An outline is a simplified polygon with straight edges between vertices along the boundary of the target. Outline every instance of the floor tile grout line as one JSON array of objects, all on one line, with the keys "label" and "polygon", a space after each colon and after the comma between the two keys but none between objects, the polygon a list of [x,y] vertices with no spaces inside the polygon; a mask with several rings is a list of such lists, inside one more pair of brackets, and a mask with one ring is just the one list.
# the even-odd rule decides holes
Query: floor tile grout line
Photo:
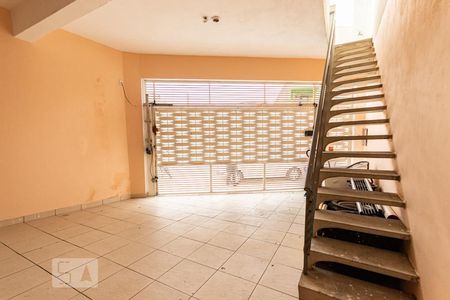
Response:
[{"label": "floor tile grout line", "polygon": [[[271,264],[273,259],[281,246],[282,242],[284,239],[287,233],[286,231],[285,233],[282,240],[281,241],[278,245],[277,249],[273,254],[270,260],[269,259],[269,263],[266,267],[264,271],[261,275],[253,290],[252,291],[249,296],[248,299],[250,299],[260,282],[263,277],[265,274],[267,270]],[[291,226],[293,223],[294,222],[291,222]],[[277,209],[279,207],[278,205]]]},{"label": "floor tile grout line", "polygon": [[[223,263],[222,264],[217,271],[216,271],[209,277],[207,281],[205,281],[203,285],[193,294],[193,296],[212,278],[216,273],[220,271],[223,266],[227,263],[232,256],[237,253],[242,246],[243,245],[249,240],[251,236],[250,235],[234,252],[234,254],[232,255]],[[254,290],[258,284],[256,284],[252,292],[249,297],[250,298]],[[263,274],[264,276],[265,270],[261,276],[262,278]],[[258,226],[256,227],[261,228],[261,226]],[[276,252],[277,251],[275,251],[274,256]],[[238,277],[236,278],[241,278],[239,277]],[[279,207],[278,205],[277,208]],[[270,265],[270,260],[269,263]],[[241,279],[243,279],[242,277]],[[278,248],[277,249],[278,251]],[[267,270],[267,267],[266,268]]]},{"label": "floor tile grout line", "polygon": [[[164,246],[181,237],[197,242],[200,242],[202,245],[197,248],[191,253],[185,257],[180,257],[181,261],[177,265],[182,262],[186,260],[190,261],[189,256],[194,252],[205,245],[208,245],[225,249],[230,250],[230,249],[208,243],[212,238],[222,232],[230,234],[235,234],[230,232],[225,231],[229,226],[236,224],[246,226],[256,227],[255,231],[259,229],[264,229],[274,230],[268,227],[261,226],[268,221],[275,215],[280,215],[278,214],[289,216],[290,214],[286,214],[281,212],[279,213],[278,210],[283,204],[284,201],[273,208],[268,210],[258,208],[258,204],[250,206],[243,210],[244,212],[241,210],[237,212],[234,210],[220,209],[214,208],[212,210],[216,210],[216,214],[214,216],[208,215],[203,215],[190,211],[183,218],[179,218],[173,219],[165,218],[164,215],[153,215],[149,213],[141,213],[140,214],[157,218],[161,218],[169,220],[173,222],[162,227],[158,228],[152,233],[160,231],[164,231],[165,228],[173,224],[180,222],[194,226],[193,228],[181,234],[177,232],[170,232],[176,234],[176,238],[160,246],[160,248]],[[113,222],[100,227],[92,227],[76,221],[70,220],[63,218],[62,219],[75,225],[84,226],[93,230],[97,230],[108,234],[111,236],[121,237],[118,235],[126,229],[116,233],[105,232],[100,229],[112,224],[122,221],[127,222],[131,224],[135,224],[137,227],[145,224],[146,222],[141,223],[137,223],[125,221],[129,218],[116,218],[101,214],[98,212],[88,212],[90,213],[109,218],[118,220],[117,222]],[[184,236],[186,234],[194,230],[199,228],[199,227],[210,230],[214,230],[218,232],[207,241],[200,241]],[[276,231],[284,233],[281,243],[275,243],[278,245],[277,249],[274,253],[269,261],[269,263],[252,292],[252,295],[257,286],[260,282],[262,277],[266,271],[271,261],[276,254],[278,250],[282,245],[282,243],[293,224],[299,224],[295,222],[296,217],[300,214],[301,207],[293,206],[298,209],[296,216],[293,219],[293,221],[289,221],[290,227],[286,230],[275,230]],[[225,227],[218,230],[208,227],[204,227],[201,225],[213,220],[220,222],[226,222],[230,224]],[[54,237],[59,240],[67,242],[73,245],[78,248],[89,251],[89,250],[83,248],[93,243],[91,243],[83,246],[79,246],[71,243],[64,239],[53,235],[54,232],[50,233],[41,228],[27,223],[31,227],[36,229],[44,233]],[[257,226],[249,224],[238,222],[245,217],[253,217],[258,218],[265,219],[265,221]],[[210,219],[200,223],[195,224],[188,222],[183,222],[183,220],[188,218],[192,216],[197,216],[202,217]],[[241,237],[245,237],[245,240],[233,253],[221,266],[223,266],[233,255],[237,253],[242,246],[253,236],[254,232],[248,236],[236,235]],[[235,214],[241,216],[237,219],[229,220],[219,218],[217,217],[225,213]],[[257,211],[259,210],[269,212],[271,213],[263,216],[253,213],[248,213],[255,210]],[[152,253],[150,253],[125,266],[118,263],[117,264],[122,267],[130,270],[132,269],[127,268],[134,263]],[[125,247],[130,244],[127,244],[99,256],[100,257],[104,257],[108,260],[105,256],[110,253]],[[220,271],[220,272],[228,274],[228,273],[221,271],[220,267],[218,268],[213,268],[215,271],[208,279],[199,289],[215,274]],[[114,209],[123,210],[127,210],[127,208],[110,206]],[[135,242],[139,243],[141,242],[131,239],[126,239],[131,243]],[[275,219],[274,217],[274,221],[283,222],[287,221],[283,219]],[[201,209],[207,209],[211,210],[209,206],[205,206]],[[179,208],[174,209],[181,212],[184,211],[178,207]],[[207,267],[212,268],[202,264],[194,261],[194,262]],[[240,277],[229,274],[230,275],[237,278],[241,278]],[[58,230],[59,231],[70,228],[70,227]],[[154,248],[164,252],[165,251],[158,248]],[[153,279],[149,277],[143,274],[145,277]],[[173,255],[171,252],[165,252],[170,254]],[[131,210],[135,213],[139,213],[133,210]],[[242,277],[241,279],[248,281]],[[32,261],[33,264],[38,265]],[[62,218],[59,215],[58,218]],[[101,241],[101,239],[95,242]],[[84,233],[78,234],[80,235]],[[249,281],[253,283],[255,282]]]},{"label": "floor tile grout line", "polygon": [[[74,287],[55,276],[44,268],[38,264],[34,262],[28,258],[19,253],[2,242],[2,244],[9,248],[10,250],[14,251],[17,255],[21,256],[25,259],[31,262],[34,266],[24,269],[21,271],[29,269],[35,266],[39,268],[47,273],[51,276],[51,279],[49,280],[53,280],[53,278],[56,278],[61,281],[67,285],[72,289],[82,294],[88,298],[92,300],[91,298],[85,295]],[[42,283],[32,287],[31,288],[24,291],[11,297],[10,299],[27,292],[37,287],[46,283],[48,281],[46,281]],[[4,278],[11,276],[9,275],[5,277]]]},{"label": "floor tile grout line", "polygon": [[[218,269],[213,269],[215,270],[213,274],[192,294],[192,298],[216,273],[220,271],[220,269],[242,246],[250,237],[247,237],[245,241],[232,253],[234,254],[230,256]],[[190,260],[186,257],[187,258],[184,258],[174,266],[158,277],[158,279],[165,275],[167,273],[185,260]],[[224,249],[231,250],[229,249],[218,246],[219,247]],[[216,235],[220,233],[222,231],[219,231]],[[209,243],[207,242],[202,244],[204,244],[204,245]],[[159,250],[164,252],[166,252],[162,250],[160,248]],[[216,245],[208,244],[214,246]],[[202,226],[198,226],[196,227],[200,227]],[[261,226],[257,226],[255,227],[259,227]],[[194,252],[195,252],[194,250],[191,254]],[[207,266],[210,268],[212,267]],[[212,239],[211,237],[210,241]],[[204,264],[199,264],[202,265]]]}]

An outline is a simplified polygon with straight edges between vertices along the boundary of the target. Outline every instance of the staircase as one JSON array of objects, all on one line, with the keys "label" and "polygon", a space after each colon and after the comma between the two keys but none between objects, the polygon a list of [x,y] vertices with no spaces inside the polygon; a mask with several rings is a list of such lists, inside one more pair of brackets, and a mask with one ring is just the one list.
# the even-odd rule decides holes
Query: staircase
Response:
[{"label": "staircase", "polygon": [[371,203],[396,207],[406,207],[400,196],[393,193],[351,190],[351,188],[327,186],[327,180],[338,177],[351,178],[370,178],[374,179],[400,181],[400,174],[391,170],[336,168],[327,167],[330,160],[342,158],[358,158],[395,159],[395,153],[382,151],[327,151],[328,145],[340,141],[377,140],[391,140],[392,134],[336,136],[330,136],[330,130],[342,126],[370,126],[376,124],[389,124],[389,118],[375,119],[360,119],[348,121],[333,121],[337,115],[350,114],[361,117],[367,113],[385,111],[387,107],[383,102],[382,88],[372,41],[366,40],[334,46],[334,22],[333,20],[321,97],[317,112],[306,184],[307,197],[305,223],[304,270],[299,283],[299,296],[300,300],[349,299],[397,300],[415,298],[401,290],[406,282],[416,282],[418,277],[407,256],[403,253],[404,243],[410,239],[410,234],[400,220],[361,215],[323,209],[319,209],[320,204],[331,200],[340,201]]}]

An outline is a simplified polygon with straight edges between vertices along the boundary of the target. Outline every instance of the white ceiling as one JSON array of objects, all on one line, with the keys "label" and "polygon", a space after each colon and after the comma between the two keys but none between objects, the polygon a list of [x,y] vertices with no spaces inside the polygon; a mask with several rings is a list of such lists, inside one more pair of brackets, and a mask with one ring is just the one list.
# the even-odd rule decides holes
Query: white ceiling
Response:
[{"label": "white ceiling", "polygon": [[23,0],[0,0],[0,7],[6,8],[6,9],[10,10],[20,3]]},{"label": "white ceiling", "polygon": [[[322,0],[112,0],[112,1],[64,27],[64,29],[120,50],[129,52],[186,55],[254,56],[259,57],[308,57],[315,58],[324,57],[326,49],[326,39],[323,4]],[[202,22],[202,15],[220,15],[220,23]]]}]

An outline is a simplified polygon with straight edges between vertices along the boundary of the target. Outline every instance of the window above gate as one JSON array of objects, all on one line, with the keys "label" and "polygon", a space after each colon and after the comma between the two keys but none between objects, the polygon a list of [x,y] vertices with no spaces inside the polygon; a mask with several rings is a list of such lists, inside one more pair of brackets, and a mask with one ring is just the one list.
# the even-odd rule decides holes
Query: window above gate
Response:
[{"label": "window above gate", "polygon": [[320,84],[316,83],[290,82],[273,82],[251,81],[201,81],[193,80],[189,81],[167,80],[148,80],[145,84],[145,91],[149,98],[149,102],[187,106],[240,106],[281,105],[292,105],[294,106],[312,104],[318,101],[320,94]]}]

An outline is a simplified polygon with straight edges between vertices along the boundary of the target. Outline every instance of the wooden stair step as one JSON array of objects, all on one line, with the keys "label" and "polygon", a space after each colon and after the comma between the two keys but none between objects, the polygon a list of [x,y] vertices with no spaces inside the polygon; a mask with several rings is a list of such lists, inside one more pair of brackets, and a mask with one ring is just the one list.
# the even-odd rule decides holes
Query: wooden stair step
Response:
[{"label": "wooden stair step", "polygon": [[418,277],[407,256],[402,253],[344,241],[335,239],[320,237],[314,237],[311,243],[311,250],[309,258],[311,265],[320,261],[328,261],[340,263],[354,267],[389,276],[410,281],[416,281]]},{"label": "wooden stair step", "polygon": [[377,65],[377,61],[375,60],[367,62],[366,62],[354,64],[338,67],[333,68],[333,74],[335,74],[344,70],[356,68],[362,67],[369,66]]},{"label": "wooden stair step", "polygon": [[[363,191],[348,189],[342,189],[323,187],[319,187],[317,194],[317,206],[324,201],[328,201],[332,200],[339,201],[362,202],[383,205],[399,207],[404,207],[405,205],[404,201],[397,194],[393,193],[380,192],[374,191]],[[375,175],[370,175],[368,176],[361,176],[364,178],[368,178]],[[358,177],[354,175],[349,176],[350,177]],[[389,176],[395,176],[394,174]]]},{"label": "wooden stair step", "polygon": [[375,53],[372,53],[368,54],[357,56],[350,58],[337,60],[335,61],[335,65],[336,67],[341,65],[347,63],[360,60],[370,59],[375,57]]},{"label": "wooden stair step", "polygon": [[320,176],[321,180],[332,177],[347,177],[352,178],[350,177],[361,178],[368,178],[390,180],[395,180],[400,181],[400,176],[395,171],[381,170],[352,169],[346,168],[322,168],[320,171]]},{"label": "wooden stair step", "polygon": [[384,124],[389,123],[389,119],[367,119],[365,120],[348,121],[336,122],[330,122],[326,124],[326,131],[327,131],[333,128],[343,126],[357,126],[361,125],[380,124]]},{"label": "wooden stair step", "polygon": [[388,151],[323,151],[322,154],[322,162],[324,162],[328,160],[342,157],[357,158],[395,158],[396,154],[392,152]]},{"label": "wooden stair step", "polygon": [[382,236],[405,240],[410,240],[410,233],[400,220],[383,218],[371,216],[366,216],[336,211],[326,210],[316,210],[314,220],[314,231],[316,232],[321,229],[326,228],[336,228],[360,232]]},{"label": "wooden stair step", "polygon": [[331,106],[333,106],[348,102],[356,102],[365,101],[365,102],[369,101],[373,101],[377,99],[381,99],[384,98],[384,94],[380,93],[382,94],[377,94],[364,96],[352,97],[347,97],[335,99],[331,101]]},{"label": "wooden stair step", "polygon": [[349,56],[361,55],[366,54],[375,54],[375,51],[374,53],[373,48],[364,48],[360,50],[355,50],[348,53],[347,53],[344,51],[342,51],[342,53],[335,54],[334,56],[334,60],[337,61],[338,61],[343,58]]},{"label": "wooden stair step", "polygon": [[374,68],[369,68],[353,71],[341,73],[335,74],[333,76],[333,82],[337,79],[343,77],[349,76],[362,74],[374,72],[378,72],[379,71],[379,67],[372,67]]},{"label": "wooden stair step", "polygon": [[380,75],[377,75],[373,76],[369,76],[357,78],[346,80],[336,82],[331,84],[331,88],[333,89],[339,86],[349,84],[363,83],[369,81],[378,81],[382,78],[381,77]]},{"label": "wooden stair step", "polygon": [[363,300],[413,300],[413,297],[401,291],[389,288],[376,284],[328,271],[315,267],[306,274],[302,274],[299,284],[299,299],[302,300]]},{"label": "wooden stair step", "polygon": [[372,85],[369,85],[361,87],[353,88],[347,89],[349,88],[337,90],[331,92],[331,98],[341,94],[351,93],[355,93],[368,91],[382,88],[382,84],[376,84]]},{"label": "wooden stair step", "polygon": [[383,111],[387,109],[387,106],[383,105],[384,106],[379,106],[365,107],[348,109],[334,110],[330,111],[330,117],[331,117],[342,114],[353,113],[368,112]]},{"label": "wooden stair step", "polygon": [[325,137],[324,140],[324,146],[326,146],[331,143],[339,141],[350,140],[368,140],[387,139],[392,139],[392,135],[388,134],[390,135],[365,135],[345,136],[333,136]]},{"label": "wooden stair step", "polygon": [[372,37],[367,39],[363,39],[346,43],[339,44],[335,45],[335,48],[340,50],[348,47],[352,48],[352,47],[356,46],[370,44],[368,45],[373,45]]},{"label": "wooden stair step", "polygon": [[374,49],[373,44],[365,44],[345,49],[335,49],[334,58],[343,57],[351,55],[354,53],[356,53],[362,51],[374,52]]}]

